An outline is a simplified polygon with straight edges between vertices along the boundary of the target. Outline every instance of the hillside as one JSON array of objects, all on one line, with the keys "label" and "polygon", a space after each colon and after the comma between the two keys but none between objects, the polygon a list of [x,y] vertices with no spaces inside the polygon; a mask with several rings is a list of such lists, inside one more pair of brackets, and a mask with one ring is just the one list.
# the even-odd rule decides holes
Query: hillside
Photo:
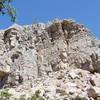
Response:
[{"label": "hillside", "polygon": [[[3,30],[0,31],[0,85],[1,91],[8,91],[7,93],[13,94],[12,95],[9,100],[16,100],[13,98],[17,98],[19,100],[18,98],[20,97],[25,98],[20,100],[77,100],[100,100],[100,41],[96,39],[88,29],[82,25],[74,21],[69,19],[61,20],[56,19],[54,20],[47,23],[48,24],[40,23],[34,24],[21,26],[16,24],[12,26],[7,29]],[[42,97],[39,99],[27,99],[34,94],[35,96],[36,91],[40,90],[39,95]],[[1,99],[4,100],[6,99]]]}]

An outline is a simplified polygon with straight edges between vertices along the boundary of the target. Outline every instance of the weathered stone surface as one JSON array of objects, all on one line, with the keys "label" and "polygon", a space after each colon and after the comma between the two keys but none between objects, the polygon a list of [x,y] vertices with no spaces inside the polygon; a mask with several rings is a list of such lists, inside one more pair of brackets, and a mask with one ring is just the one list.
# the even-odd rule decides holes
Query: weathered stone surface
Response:
[{"label": "weathered stone surface", "polygon": [[[15,88],[14,92],[15,91],[21,92],[26,90],[26,91],[30,90],[31,92],[34,90],[40,89],[41,90],[43,95],[45,95],[46,100],[64,100],[65,96],[60,97],[59,94],[56,94],[56,89],[59,88],[67,93],[72,93],[67,96],[68,98],[77,96],[78,94],[82,95],[83,93],[88,99],[88,95],[85,91],[91,87],[96,86],[96,87],[100,87],[99,81],[100,71],[100,41],[95,39],[92,35],[91,32],[82,25],[79,24],[72,20],[59,20],[57,19],[52,21],[47,24],[41,23],[30,25],[21,26],[16,24],[9,28],[5,30],[1,30],[0,33],[0,85],[1,89],[3,87],[8,88],[6,87],[11,87]],[[90,92],[89,97],[93,97],[94,98],[96,97],[95,92]],[[94,75],[95,77],[93,78],[90,77]],[[38,87],[42,86],[42,88]],[[94,88],[93,91],[95,91]],[[94,74],[97,73],[99,74]],[[67,90],[69,89],[70,91]]]},{"label": "weathered stone surface", "polygon": [[0,61],[0,78],[2,79],[4,77],[9,75],[10,73],[10,66],[5,63],[1,58]]},{"label": "weathered stone surface", "polygon": [[97,99],[95,100],[99,100],[98,99],[100,96],[100,87],[97,87],[95,86],[89,89],[88,90],[87,92],[89,97],[91,97],[95,99],[93,100]]},{"label": "weathered stone surface", "polygon": [[95,91],[98,97],[100,97],[100,87],[98,87],[94,86],[93,88]]},{"label": "weathered stone surface", "polygon": [[91,88],[89,89],[88,90],[88,96],[93,98],[96,99],[97,99],[97,95],[96,91],[92,88]]},{"label": "weathered stone surface", "polygon": [[90,81],[93,86],[97,86],[100,87],[100,77],[92,76],[90,80]]}]

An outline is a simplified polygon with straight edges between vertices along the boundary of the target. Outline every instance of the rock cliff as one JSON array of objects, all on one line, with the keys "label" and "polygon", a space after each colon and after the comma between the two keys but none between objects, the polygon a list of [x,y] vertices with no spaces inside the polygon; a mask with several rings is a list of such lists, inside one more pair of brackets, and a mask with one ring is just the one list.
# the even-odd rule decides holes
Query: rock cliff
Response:
[{"label": "rock cliff", "polygon": [[[60,20],[56,19],[52,21],[51,21],[46,24],[42,23],[37,23],[37,24],[21,26],[16,24],[12,26],[7,29],[3,30],[0,31],[0,85],[1,91],[6,89],[10,90],[8,91],[14,95],[9,99],[14,100],[14,96],[16,98],[21,95],[24,95],[24,100],[28,100],[28,96],[33,93],[37,90],[39,90],[44,99],[45,100],[78,100],[74,97],[80,98],[78,96],[84,97],[88,100],[100,100],[100,41],[95,38],[89,30],[82,25],[74,21],[69,19],[67,20]],[[36,99],[31,99],[34,100]],[[86,99],[81,99],[84,100]]]}]

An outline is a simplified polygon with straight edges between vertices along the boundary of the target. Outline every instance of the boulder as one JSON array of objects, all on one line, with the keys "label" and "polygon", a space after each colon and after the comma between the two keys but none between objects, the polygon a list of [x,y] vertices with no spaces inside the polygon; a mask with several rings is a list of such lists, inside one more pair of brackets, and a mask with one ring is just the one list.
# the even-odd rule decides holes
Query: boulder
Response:
[{"label": "boulder", "polygon": [[10,74],[11,70],[10,71],[10,66],[6,65],[7,64],[0,63],[0,77],[1,79],[6,76]]},{"label": "boulder", "polygon": [[90,81],[93,86],[95,86],[100,87],[100,77],[91,77]]},{"label": "boulder", "polygon": [[96,90],[95,92],[94,88],[91,88],[87,90],[88,96],[93,98],[96,99],[97,99],[98,96],[97,95]]},{"label": "boulder", "polygon": [[94,86],[93,88],[95,91],[97,96],[100,97],[100,87]]}]

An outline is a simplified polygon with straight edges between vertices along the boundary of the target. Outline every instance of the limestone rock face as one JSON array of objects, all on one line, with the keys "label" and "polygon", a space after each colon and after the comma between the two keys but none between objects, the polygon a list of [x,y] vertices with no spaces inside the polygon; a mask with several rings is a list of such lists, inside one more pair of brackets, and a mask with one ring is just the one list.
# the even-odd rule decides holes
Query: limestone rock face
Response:
[{"label": "limestone rock face", "polygon": [[[3,82],[4,84],[0,86],[9,87],[24,85],[30,87],[34,86],[34,84],[35,80],[40,78],[40,80],[45,77],[55,77],[51,74],[54,72],[54,73],[58,72],[62,70],[66,70],[74,68],[77,69],[77,68],[89,71],[91,74],[97,72],[95,73],[100,73],[100,41],[96,39],[93,37],[91,32],[82,25],[75,22],[76,21],[70,20],[54,20],[46,24],[42,23],[37,23],[37,24],[21,26],[16,24],[12,26],[5,30],[1,30],[0,33],[0,74],[1,84]],[[69,77],[76,80],[77,79],[81,77],[72,71],[69,75],[68,77]],[[61,73],[58,77],[57,80],[61,80],[63,79],[65,74]],[[97,84],[96,82],[100,81],[100,80],[96,79],[95,78],[94,83]],[[58,82],[58,87],[62,85]],[[75,88],[78,86],[74,86]],[[6,81],[1,80],[3,79]]]}]

